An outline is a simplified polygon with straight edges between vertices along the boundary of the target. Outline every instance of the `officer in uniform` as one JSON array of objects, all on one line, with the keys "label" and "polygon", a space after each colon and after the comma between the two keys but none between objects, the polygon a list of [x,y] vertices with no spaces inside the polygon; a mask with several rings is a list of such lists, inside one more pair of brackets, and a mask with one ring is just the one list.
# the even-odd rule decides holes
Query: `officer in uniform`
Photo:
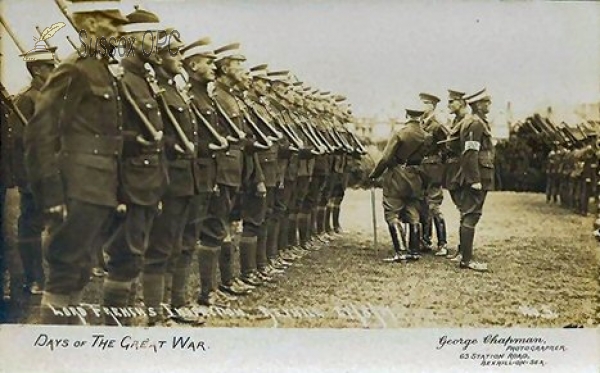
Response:
[{"label": "officer in uniform", "polygon": [[[130,22],[122,30],[135,39],[134,49],[135,53],[122,60],[123,76],[119,83],[123,110],[123,149],[119,170],[120,181],[119,196],[120,203],[114,222],[110,227],[108,235],[109,239],[105,244],[108,260],[107,265],[108,275],[104,282],[104,304],[108,306],[121,307],[130,306],[131,298],[130,292],[135,280],[144,270],[144,256],[148,247],[151,229],[158,210],[158,206],[168,184],[167,165],[164,152],[163,135],[164,128],[159,106],[154,95],[154,69],[158,67],[161,61],[152,47],[152,38],[145,34],[147,30],[157,29],[159,19],[155,14],[137,8],[133,13],[126,15]],[[155,274],[145,273],[143,280],[146,305],[159,310],[160,304],[151,293],[161,289]],[[109,315],[105,315],[105,324],[114,324],[117,322]],[[122,323],[128,324],[130,320],[123,318]]]},{"label": "officer in uniform", "polygon": [[[209,92],[209,86],[213,84],[216,77],[216,68],[214,62],[218,56],[206,47],[210,44],[210,38],[202,38],[183,48],[185,67],[190,79],[191,88],[189,92],[192,100],[193,110],[197,110],[197,115],[201,116],[198,129],[199,137],[198,157],[197,161],[202,176],[198,194],[194,199],[184,237],[184,246],[195,244],[199,240],[203,222],[208,217],[211,199],[218,198],[220,191],[217,182],[217,152],[221,153],[228,150],[223,145],[229,147],[229,142],[222,136],[227,134],[224,128],[220,126],[214,101]],[[220,305],[227,305],[227,301],[217,289],[218,282],[216,278],[220,250],[220,246],[213,246],[199,243],[197,247],[200,282],[200,292],[198,298],[198,303],[205,306]]]},{"label": "officer in uniform", "polygon": [[[3,187],[18,187],[20,199],[20,214],[18,220],[18,247],[21,263],[9,266],[11,277],[11,297],[16,299],[21,290],[33,295],[42,295],[44,283],[44,273],[42,263],[42,255],[41,236],[44,229],[44,225],[42,213],[37,207],[27,180],[24,158],[25,154],[23,140],[24,130],[26,123],[22,123],[14,112],[7,121],[7,126],[3,127],[2,152],[3,174],[7,176]],[[26,66],[32,77],[31,84],[14,98],[14,103],[27,121],[33,116],[41,89],[54,69],[56,62],[54,55],[56,48],[51,48],[46,51],[33,51],[21,56],[27,60]]]},{"label": "officer in uniform", "polygon": [[430,134],[432,138],[431,145],[428,147],[427,154],[423,161],[423,169],[427,183],[427,188],[425,194],[424,203],[421,209],[421,222],[423,230],[424,251],[431,251],[433,226],[435,226],[437,241],[437,250],[435,254],[438,256],[447,256],[447,248],[446,225],[441,209],[441,205],[443,201],[443,193],[442,186],[444,171],[444,154],[443,150],[446,146],[437,143],[446,140],[448,133],[446,127],[439,122],[435,116],[435,109],[440,99],[434,95],[427,93],[422,93],[418,96],[424,105],[425,111],[422,124],[425,131]]},{"label": "officer in uniform", "polygon": [[[387,144],[382,157],[368,177],[373,181],[383,174],[383,204],[385,219],[387,223],[394,247],[395,255],[385,261],[396,262],[404,260],[416,260],[420,258],[419,251],[421,239],[421,228],[419,222],[419,206],[424,194],[424,184],[422,176],[421,163],[425,155],[427,134],[421,127],[421,118],[424,113],[422,109],[411,108],[406,110],[406,116],[408,120],[403,128],[394,134]],[[405,244],[402,223],[400,216],[404,216],[410,227],[408,248]]]},{"label": "officer in uniform", "polygon": [[[459,179],[461,174],[460,165],[460,159],[461,151],[458,142],[460,135],[461,126],[471,120],[471,116],[468,112],[467,104],[464,97],[466,93],[454,90],[448,90],[449,95],[448,104],[448,108],[451,115],[454,115],[451,125],[451,129],[446,144],[446,166],[444,176],[444,182],[445,188],[449,191],[452,201],[456,208],[460,211],[461,199],[461,194],[459,188]],[[461,249],[460,245],[455,253],[448,253],[446,257],[453,261],[460,261],[461,257]]]},{"label": "officer in uniform", "polygon": [[473,244],[476,226],[481,216],[487,192],[494,189],[494,158],[491,129],[487,117],[491,100],[485,89],[465,98],[472,111],[471,120],[462,123],[460,127],[459,138],[460,159],[461,171],[457,179],[458,189],[461,196],[459,210],[461,215],[459,235],[462,257],[460,263],[460,268],[469,269],[477,271],[487,271],[487,265],[473,260]]},{"label": "officer in uniform", "polygon": [[46,256],[49,268],[41,309],[41,323],[62,323],[77,322],[71,317],[61,317],[60,308],[80,304],[83,289],[89,281],[92,263],[91,243],[118,204],[118,161],[121,153],[123,124],[121,98],[119,94],[117,80],[109,69],[108,51],[91,48],[100,37],[108,38],[119,36],[121,25],[128,21],[118,10],[119,1],[107,0],[93,2],[93,9],[87,1],[73,1],[70,10],[77,28],[87,30],[87,42],[80,52],[66,59],[50,77],[40,93],[35,113],[25,130],[26,165],[36,203],[39,208],[52,217],[57,225],[50,236]]}]

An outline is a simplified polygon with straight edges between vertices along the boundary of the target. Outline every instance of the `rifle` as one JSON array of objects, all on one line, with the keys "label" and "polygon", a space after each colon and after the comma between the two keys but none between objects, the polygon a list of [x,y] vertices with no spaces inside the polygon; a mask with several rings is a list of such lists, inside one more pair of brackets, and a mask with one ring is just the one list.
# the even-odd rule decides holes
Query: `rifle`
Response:
[{"label": "rifle", "polygon": [[3,84],[0,81],[0,101],[10,110],[14,113],[24,126],[26,125],[28,121],[24,115],[15,103]]}]

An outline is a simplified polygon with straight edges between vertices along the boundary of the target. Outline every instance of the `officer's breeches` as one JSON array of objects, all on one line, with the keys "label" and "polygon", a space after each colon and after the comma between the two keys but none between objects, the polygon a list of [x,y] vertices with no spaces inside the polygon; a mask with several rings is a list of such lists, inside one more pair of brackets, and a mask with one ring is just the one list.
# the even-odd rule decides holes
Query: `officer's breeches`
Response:
[{"label": "officer's breeches", "polygon": [[461,204],[459,208],[461,216],[460,222],[461,226],[474,229],[481,217],[484,204],[487,195],[487,191],[478,191],[468,187],[462,189],[461,196]]}]

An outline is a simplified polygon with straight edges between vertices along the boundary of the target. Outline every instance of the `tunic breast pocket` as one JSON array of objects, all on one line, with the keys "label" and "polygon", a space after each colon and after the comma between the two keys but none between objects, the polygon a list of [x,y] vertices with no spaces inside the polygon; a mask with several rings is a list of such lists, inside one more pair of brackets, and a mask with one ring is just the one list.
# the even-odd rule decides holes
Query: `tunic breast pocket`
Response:
[{"label": "tunic breast pocket", "polygon": [[90,88],[91,93],[90,98],[86,103],[86,116],[94,115],[94,123],[116,124],[116,107],[114,103],[116,99],[115,94],[110,86],[105,87],[92,85]]}]

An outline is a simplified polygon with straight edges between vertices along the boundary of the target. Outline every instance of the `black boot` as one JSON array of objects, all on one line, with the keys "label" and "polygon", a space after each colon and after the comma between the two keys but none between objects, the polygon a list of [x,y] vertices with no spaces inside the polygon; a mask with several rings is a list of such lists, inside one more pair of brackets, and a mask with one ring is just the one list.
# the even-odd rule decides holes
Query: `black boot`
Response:
[{"label": "black boot", "polygon": [[432,239],[433,229],[432,220],[431,216],[427,216],[426,218],[422,220],[422,232],[423,238],[422,240],[423,244],[421,250],[425,253],[429,253],[433,251],[432,244]]},{"label": "black boot", "polygon": [[324,229],[325,233],[329,235],[333,233],[334,233],[332,227],[331,223],[332,211],[333,207],[331,203],[330,203],[326,206],[325,210],[324,219]]},{"label": "black boot", "polygon": [[398,262],[404,260],[408,258],[406,254],[406,247],[404,237],[404,232],[402,226],[400,222],[393,222],[388,224],[388,228],[392,241],[394,249],[395,254],[390,258],[383,259],[386,262]]},{"label": "black boot", "polygon": [[475,233],[475,229],[473,228],[461,226],[460,229],[460,245],[462,252],[462,259],[460,262],[460,268],[469,269],[482,272],[487,271],[487,265],[473,261],[472,259],[473,253],[473,245]]},{"label": "black boot", "polygon": [[447,249],[447,238],[446,225],[443,216],[434,216],[433,221],[435,227],[437,238],[437,250],[435,254],[437,256],[446,256],[448,252]]},{"label": "black boot", "polygon": [[420,246],[422,238],[421,223],[416,223],[414,224],[409,225],[410,232],[409,230],[408,258],[412,260],[418,260],[420,257]]},{"label": "black boot", "polygon": [[342,233],[343,231],[341,227],[339,219],[340,217],[340,205],[336,203],[331,208],[331,212],[333,223],[333,229],[335,233]]}]

